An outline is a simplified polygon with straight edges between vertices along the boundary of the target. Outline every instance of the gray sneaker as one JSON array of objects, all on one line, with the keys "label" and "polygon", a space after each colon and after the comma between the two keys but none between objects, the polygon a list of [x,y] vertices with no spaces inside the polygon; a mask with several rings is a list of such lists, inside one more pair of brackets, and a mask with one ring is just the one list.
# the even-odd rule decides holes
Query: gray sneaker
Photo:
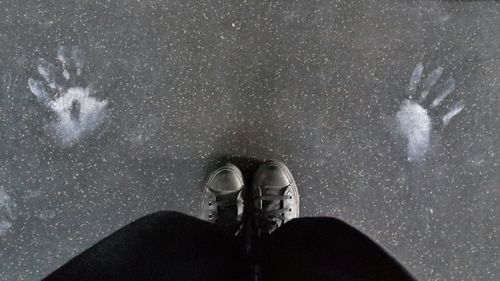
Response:
[{"label": "gray sneaker", "polygon": [[240,226],[242,218],[244,205],[243,204],[242,193],[244,185],[243,177],[241,171],[234,165],[229,163],[212,172],[206,182],[202,199],[202,203],[200,209],[199,218],[203,220],[218,224],[231,230],[236,232]]},{"label": "gray sneaker", "polygon": [[254,176],[253,185],[255,214],[257,228],[260,235],[271,233],[285,223],[295,218],[299,217],[299,193],[294,179],[289,169],[283,163],[272,160],[261,165],[258,169]]}]

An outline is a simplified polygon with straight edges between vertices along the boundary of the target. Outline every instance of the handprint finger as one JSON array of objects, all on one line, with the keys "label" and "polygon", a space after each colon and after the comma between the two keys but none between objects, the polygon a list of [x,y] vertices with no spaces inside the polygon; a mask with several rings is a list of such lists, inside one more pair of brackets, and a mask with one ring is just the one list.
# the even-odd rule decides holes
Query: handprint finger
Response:
[{"label": "handprint finger", "polygon": [[44,59],[43,58],[38,60],[38,64],[37,68],[39,73],[45,80],[48,84],[50,88],[54,89],[56,88],[55,77],[55,70],[56,72],[55,66]]},{"label": "handprint finger", "polygon": [[74,46],[71,51],[72,55],[73,56],[71,56],[75,66],[76,67],[77,75],[81,75],[83,66],[85,63],[85,52],[80,47],[76,46]]},{"label": "handprint finger", "polygon": [[57,52],[57,56],[58,60],[62,63],[63,69],[63,75],[66,80],[68,80],[70,77],[69,72],[67,69],[67,65],[69,64],[71,57],[71,51],[70,49],[63,46],[62,46],[58,48]]},{"label": "handprint finger", "polygon": [[423,70],[423,66],[420,62],[415,68],[411,76],[408,88],[409,96],[410,100],[416,93],[417,87],[419,82],[420,82]]},{"label": "handprint finger", "polygon": [[432,87],[436,84],[442,74],[444,69],[442,69],[444,68],[439,66],[425,79],[423,87],[420,98],[420,101],[423,101],[427,96]]},{"label": "handprint finger", "polygon": [[443,128],[447,126],[453,117],[454,117],[458,114],[463,110],[465,106],[465,102],[462,100],[453,105],[447,114],[446,114],[442,117],[443,127]]},{"label": "handprint finger", "polygon": [[48,94],[47,94],[41,81],[35,80],[31,78],[29,78],[28,83],[30,90],[34,95],[38,98],[39,102],[46,104],[48,102],[49,98]]},{"label": "handprint finger", "polygon": [[436,98],[432,103],[431,106],[434,107],[438,106],[445,98],[455,90],[455,81],[453,78],[449,78],[445,83],[444,89]]}]

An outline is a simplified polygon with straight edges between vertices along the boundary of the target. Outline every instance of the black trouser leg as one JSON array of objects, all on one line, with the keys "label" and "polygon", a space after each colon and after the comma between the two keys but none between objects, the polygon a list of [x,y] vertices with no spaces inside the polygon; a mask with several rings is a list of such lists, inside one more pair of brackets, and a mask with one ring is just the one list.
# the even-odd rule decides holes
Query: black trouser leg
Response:
[{"label": "black trouser leg", "polygon": [[298,218],[287,223],[262,241],[263,252],[262,257],[263,280],[285,280],[289,281],[296,280],[316,281],[327,280],[354,281],[381,280],[385,281],[400,280],[415,280],[398,262],[373,241],[357,230],[342,221],[332,218]]},{"label": "black trouser leg", "polygon": [[173,280],[177,281],[188,280],[192,281],[203,280],[240,280],[242,276],[248,275],[241,253],[242,246],[232,234],[225,232],[215,225],[189,216],[174,212],[158,212],[139,219],[117,231],[82,253],[48,276],[45,280],[58,280],[62,281],[75,280],[120,280]]}]

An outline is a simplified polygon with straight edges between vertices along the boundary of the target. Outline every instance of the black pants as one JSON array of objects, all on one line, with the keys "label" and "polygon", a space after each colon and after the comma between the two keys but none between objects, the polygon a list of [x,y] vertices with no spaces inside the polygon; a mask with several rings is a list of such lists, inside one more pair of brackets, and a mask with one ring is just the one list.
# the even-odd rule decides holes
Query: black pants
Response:
[{"label": "black pants", "polygon": [[174,212],[158,212],[139,219],[117,231],[82,253],[44,279],[65,281],[74,280],[173,280],[178,281],[219,280],[251,280],[251,263],[259,262],[263,280],[306,280],[310,281],[327,280],[347,281],[352,280],[375,280],[379,281],[402,280],[415,280],[403,267],[379,246],[360,232],[341,221],[333,218],[300,218],[292,220],[267,237],[260,241],[261,251],[257,260],[250,261],[245,254],[244,239],[238,238],[215,225],[186,215]]}]

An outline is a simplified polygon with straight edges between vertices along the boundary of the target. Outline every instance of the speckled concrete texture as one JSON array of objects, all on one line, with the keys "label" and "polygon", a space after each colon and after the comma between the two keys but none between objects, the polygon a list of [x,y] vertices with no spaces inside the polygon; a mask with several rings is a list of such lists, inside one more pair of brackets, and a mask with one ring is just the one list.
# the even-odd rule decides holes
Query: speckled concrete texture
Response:
[{"label": "speckled concrete texture", "polygon": [[210,1],[158,0],[136,1],[31,1],[5,0],[0,3],[0,280],[38,280],[83,250],[133,219],[164,208],[195,215],[201,195],[202,181],[210,165],[225,156],[264,159],[274,158],[284,161],[294,173],[301,193],[303,216],[335,216],[355,225],[386,248],[421,280],[500,280],[500,4],[495,1]]}]

